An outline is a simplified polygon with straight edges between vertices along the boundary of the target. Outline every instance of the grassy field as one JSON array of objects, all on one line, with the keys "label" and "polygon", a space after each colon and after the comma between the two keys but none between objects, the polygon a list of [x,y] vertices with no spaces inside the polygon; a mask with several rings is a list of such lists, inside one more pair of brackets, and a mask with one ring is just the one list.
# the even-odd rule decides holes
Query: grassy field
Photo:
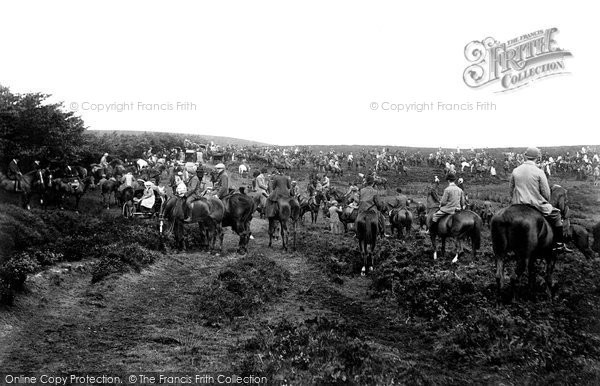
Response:
[{"label": "grassy field", "polygon": [[[224,254],[215,255],[194,250],[192,225],[187,231],[193,247],[186,253],[158,252],[153,260],[136,268],[112,271],[97,279],[105,255],[91,253],[75,261],[60,261],[29,276],[13,305],[0,309],[0,367],[12,371],[136,373],[142,371],[235,373],[241,375],[265,375],[270,380],[288,384],[338,383],[367,384],[544,384],[548,383],[597,384],[600,380],[600,261],[575,252],[560,259],[554,276],[558,284],[553,302],[545,296],[540,277],[537,301],[518,300],[498,303],[495,293],[494,264],[488,229],[484,229],[482,251],[476,260],[468,252],[454,265],[447,259],[433,260],[429,238],[416,231],[405,241],[391,239],[381,240],[374,274],[360,277],[361,262],[353,234],[341,236],[329,234],[325,220],[299,227],[298,250],[287,253],[280,250],[280,242],[272,249],[268,248],[267,222],[256,217],[252,221],[253,240],[247,257],[236,255],[237,237],[227,229]],[[600,221],[599,188],[573,181],[561,181],[568,189],[574,220],[586,225]],[[417,201],[423,199],[435,170],[415,169],[408,178],[387,175],[393,187],[400,186]],[[476,199],[492,199],[496,207],[506,204],[507,181],[484,180],[479,183],[467,180],[467,188]],[[82,200],[84,221],[119,214],[116,208],[107,216],[99,206],[99,192],[92,192]],[[145,244],[137,229],[152,235],[152,225],[141,221],[128,224],[116,222],[114,232],[125,234],[117,242],[127,242],[129,233]],[[292,176],[304,185],[307,177],[295,172]],[[345,187],[349,177],[333,182]],[[232,177],[238,186],[250,181]]]}]

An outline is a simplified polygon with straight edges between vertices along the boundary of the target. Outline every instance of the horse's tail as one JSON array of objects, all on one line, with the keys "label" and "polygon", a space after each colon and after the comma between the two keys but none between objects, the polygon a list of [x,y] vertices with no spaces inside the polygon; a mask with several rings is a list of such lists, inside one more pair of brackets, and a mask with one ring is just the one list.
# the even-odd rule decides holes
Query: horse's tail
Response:
[{"label": "horse's tail", "polygon": [[474,249],[480,249],[481,247],[481,237],[482,221],[480,217],[476,216],[474,219],[474,223],[473,228],[470,235],[473,245]]},{"label": "horse's tail", "polygon": [[495,214],[490,221],[490,230],[491,234],[493,251],[496,255],[503,254],[507,252],[508,240],[508,232],[507,225],[504,220],[501,214]]}]

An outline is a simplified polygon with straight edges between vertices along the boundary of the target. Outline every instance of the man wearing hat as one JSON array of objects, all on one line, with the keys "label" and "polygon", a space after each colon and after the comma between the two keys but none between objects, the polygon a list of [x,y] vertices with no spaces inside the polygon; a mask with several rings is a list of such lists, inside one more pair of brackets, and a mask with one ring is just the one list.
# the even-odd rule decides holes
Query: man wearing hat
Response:
[{"label": "man wearing hat", "polygon": [[358,210],[357,221],[361,214],[369,210],[375,211],[378,215],[380,234],[388,237],[389,235],[385,234],[385,220],[383,216],[377,207],[379,200],[378,191],[374,187],[374,178],[371,174],[366,177],[366,182],[364,187],[359,191],[359,205]]},{"label": "man wearing hat", "polygon": [[437,229],[438,221],[443,217],[450,214],[454,214],[458,210],[462,210],[465,205],[465,199],[464,192],[455,184],[456,178],[455,174],[451,173],[447,173],[446,180],[450,183],[444,190],[443,195],[440,201],[440,209],[434,213],[430,227],[429,232],[436,233]]},{"label": "man wearing hat", "polygon": [[193,202],[201,198],[203,191],[202,184],[202,180],[204,172],[202,167],[196,168],[196,175],[192,176],[188,181],[187,186],[187,191],[185,194],[186,199],[187,215],[183,222],[189,223],[192,222],[192,212]]},{"label": "man wearing hat", "polygon": [[290,195],[294,198],[297,199],[299,199],[300,194],[300,190],[298,186],[297,185],[297,181],[291,181]]},{"label": "man wearing hat", "polygon": [[18,164],[19,163],[19,159],[18,157],[14,157],[10,162],[8,168],[7,174],[8,178],[14,181],[14,188],[15,192],[19,192],[22,191],[21,186],[22,173]]},{"label": "man wearing hat", "polygon": [[524,154],[526,160],[519,166],[513,170],[510,180],[510,196],[512,204],[524,204],[532,206],[539,210],[549,222],[553,229],[555,246],[554,249],[569,252],[573,252],[564,245],[563,226],[560,210],[552,206],[549,202],[551,196],[551,192],[546,175],[543,171],[536,166],[535,160],[539,158],[541,154],[540,150],[535,147],[529,147]]},{"label": "man wearing hat", "polygon": [[[257,192],[261,193],[265,198],[268,197],[267,190],[268,192],[268,184],[266,176],[267,170],[266,168],[262,168],[259,175],[256,178],[256,188]],[[261,201],[262,203],[262,198]]]},{"label": "man wearing hat", "polygon": [[266,207],[265,213],[267,217],[273,217],[275,213],[272,212],[276,209],[274,203],[278,202],[281,199],[289,199],[290,197],[291,182],[289,177],[281,174],[273,175],[272,191],[269,197]]},{"label": "man wearing hat", "polygon": [[109,155],[108,153],[104,153],[102,157],[101,156],[100,165],[104,168],[106,168],[108,166],[108,162],[107,159]]},{"label": "man wearing hat", "polygon": [[225,165],[222,163],[218,163],[215,167],[217,173],[216,180],[213,185],[213,194],[217,196],[220,200],[221,199],[226,196],[229,192],[229,178],[227,173],[225,169]]}]

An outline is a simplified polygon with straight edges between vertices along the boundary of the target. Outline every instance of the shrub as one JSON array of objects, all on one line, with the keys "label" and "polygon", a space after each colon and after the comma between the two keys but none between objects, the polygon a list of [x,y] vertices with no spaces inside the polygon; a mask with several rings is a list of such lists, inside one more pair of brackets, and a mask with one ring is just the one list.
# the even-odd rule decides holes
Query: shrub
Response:
[{"label": "shrub", "polygon": [[112,274],[117,274],[126,273],[131,271],[140,272],[142,268],[154,263],[161,255],[156,252],[151,251],[137,244],[114,243],[104,248],[104,253],[99,263],[95,265],[92,271],[92,283],[98,282]]},{"label": "shrub", "polygon": [[32,273],[39,269],[39,265],[35,259],[28,253],[19,253],[3,263],[0,267],[0,304],[13,304],[14,296],[17,291],[21,291],[28,274]]},{"label": "shrub", "polygon": [[196,302],[196,307],[200,314],[210,322],[215,322],[224,318],[231,319],[237,316],[247,315],[259,308],[264,304],[282,293],[287,287],[290,276],[289,272],[270,259],[259,255],[250,255],[229,264],[221,270],[209,289],[198,294]]}]

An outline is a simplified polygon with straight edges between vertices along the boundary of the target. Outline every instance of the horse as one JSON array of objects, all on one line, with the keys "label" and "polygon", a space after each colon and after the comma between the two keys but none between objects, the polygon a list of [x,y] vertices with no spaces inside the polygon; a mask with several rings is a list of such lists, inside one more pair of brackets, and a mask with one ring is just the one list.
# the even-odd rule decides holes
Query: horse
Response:
[{"label": "horse", "polygon": [[35,170],[29,172],[21,175],[20,178],[21,191],[15,191],[15,180],[10,179],[4,173],[0,172],[0,187],[4,190],[10,193],[16,193],[21,196],[21,203],[23,208],[30,209],[30,199],[32,194],[35,190],[35,182],[38,177]]},{"label": "horse", "polygon": [[268,234],[269,232],[269,247],[271,247],[277,226],[277,222],[279,222],[283,248],[284,250],[288,251],[288,221],[291,221],[291,227],[293,238],[293,250],[296,250],[296,230],[297,222],[300,217],[300,205],[296,199],[292,197],[288,198],[281,198],[276,202],[268,200],[267,204],[266,213],[269,223]]},{"label": "horse", "polygon": [[81,198],[91,186],[95,186],[94,177],[90,175],[84,179],[76,178],[71,179],[61,178],[55,178],[50,181],[48,186],[57,194],[58,205],[60,209],[64,209],[63,202],[66,196],[75,196],[75,211],[78,211],[79,203]]},{"label": "horse", "polygon": [[[200,233],[202,237],[206,242],[206,247],[211,250],[215,250],[216,241],[218,237],[220,240],[220,246],[219,251],[222,251],[223,233],[222,226],[225,210],[223,203],[216,197],[204,197],[192,202],[192,207],[191,212],[192,222],[198,223]],[[186,205],[185,198],[176,196],[172,196],[167,200],[163,200],[159,214],[159,231],[162,236],[163,233],[165,220],[171,221],[169,231],[174,230],[176,245],[177,250],[185,249],[184,236],[184,206]]]},{"label": "horse", "polygon": [[557,255],[552,249],[553,237],[553,231],[550,225],[538,210],[530,206],[522,204],[518,204],[502,209],[491,218],[491,235],[496,264],[496,276],[497,288],[499,296],[504,283],[504,265],[508,258],[508,252],[514,252],[517,263],[516,273],[519,278],[528,269],[530,294],[533,294],[535,282],[535,259],[544,258],[546,262],[546,270],[545,281],[547,293],[551,296],[552,292],[552,275],[556,261]]},{"label": "horse", "polygon": [[113,179],[109,179],[102,183],[101,188],[102,204],[106,209],[110,209],[110,203],[111,193],[114,197],[116,203],[117,200],[118,190],[120,183]]},{"label": "horse", "polygon": [[[243,254],[247,253],[247,247],[251,235],[250,224],[253,214],[256,209],[254,201],[250,196],[240,193],[233,193],[222,198],[223,205],[225,210],[222,224],[222,228],[229,227],[240,237],[238,248],[238,253]],[[221,246],[222,244],[223,234],[221,234]]]},{"label": "horse", "polygon": [[[260,218],[264,218],[264,209],[266,205],[266,202],[267,198],[263,193],[256,190],[250,189],[246,190],[246,189],[240,193],[244,193],[248,196],[251,197],[254,203],[255,211],[259,212],[260,216]],[[241,190],[243,188],[240,188],[240,192]]]},{"label": "horse", "polygon": [[568,203],[567,190],[560,185],[554,184],[551,188],[551,196],[549,202],[552,206],[560,210],[561,213],[561,217],[564,221],[568,216]]},{"label": "horse", "polygon": [[482,224],[484,225],[487,223],[488,226],[490,226],[491,218],[493,217],[494,213],[492,207],[492,205],[490,201],[484,201],[483,205],[481,208],[480,212],[480,216],[482,220]]},{"label": "horse", "polygon": [[477,214],[469,210],[462,210],[439,219],[438,223],[437,232],[431,232],[430,225],[434,214],[439,208],[440,203],[436,190],[430,190],[427,199],[427,223],[430,230],[430,236],[434,252],[433,258],[437,260],[437,251],[436,238],[439,234],[442,243],[441,248],[442,258],[445,253],[445,240],[449,237],[453,237],[458,245],[456,254],[452,261],[455,264],[458,260],[459,254],[463,251],[461,239],[467,237],[471,239],[473,258],[476,258],[476,251],[480,248],[481,238],[482,220]]},{"label": "horse", "polygon": [[312,200],[305,194],[301,195],[299,201],[300,209],[300,213],[299,215],[302,222],[306,212],[311,212],[311,224],[316,224],[318,217],[318,211],[321,206],[321,203],[326,199],[321,191],[317,191],[314,200]]},{"label": "horse", "polygon": [[407,236],[409,235],[412,227],[413,217],[411,212],[407,209],[393,209],[391,212],[389,217],[390,221],[390,230],[392,235],[395,229],[397,229],[398,240],[404,237],[404,229],[406,230]]},{"label": "horse", "polygon": [[[361,270],[361,276],[365,276],[367,269],[373,271],[375,248],[379,231],[379,214],[372,208],[357,215],[356,224],[356,230],[359,247],[359,251],[363,260],[363,266]],[[370,259],[370,266],[369,263],[369,257]]]},{"label": "horse", "polygon": [[243,163],[238,166],[238,173],[241,177],[245,177],[243,176],[248,173],[248,167],[244,164]]},{"label": "horse", "polygon": [[345,206],[342,211],[343,212],[339,215],[340,221],[344,227],[344,233],[348,233],[348,224],[355,224],[357,218],[358,212],[358,208],[357,208],[350,206]]},{"label": "horse", "polygon": [[416,210],[418,221],[419,219],[419,231],[424,228],[427,230],[428,229],[427,222],[427,209],[424,203],[419,202],[418,201]]}]

